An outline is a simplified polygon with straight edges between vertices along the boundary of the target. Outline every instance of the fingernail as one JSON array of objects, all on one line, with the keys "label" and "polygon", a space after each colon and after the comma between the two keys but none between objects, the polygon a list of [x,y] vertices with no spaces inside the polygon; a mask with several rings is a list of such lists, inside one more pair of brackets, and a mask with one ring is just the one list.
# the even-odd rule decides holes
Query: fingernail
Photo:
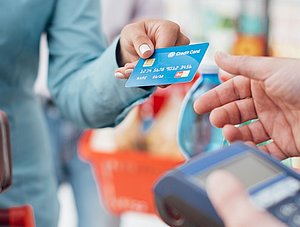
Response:
[{"label": "fingernail", "polygon": [[132,74],[133,70],[134,69],[126,69],[125,72],[126,75],[130,76]]},{"label": "fingernail", "polygon": [[120,72],[115,72],[115,77],[119,79],[125,79],[125,76]]},{"label": "fingernail", "polygon": [[150,45],[144,44],[142,44],[139,48],[139,49],[141,53],[142,54],[143,54],[148,51],[152,49],[148,46]]}]

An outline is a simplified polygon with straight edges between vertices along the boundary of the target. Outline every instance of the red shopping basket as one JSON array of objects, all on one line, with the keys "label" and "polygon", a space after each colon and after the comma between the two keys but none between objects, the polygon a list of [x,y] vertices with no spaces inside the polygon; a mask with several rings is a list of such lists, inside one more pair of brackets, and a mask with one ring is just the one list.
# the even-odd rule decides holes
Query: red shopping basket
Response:
[{"label": "red shopping basket", "polygon": [[102,153],[90,147],[90,139],[92,135],[92,131],[86,131],[80,140],[79,145],[80,155],[86,160],[91,163],[97,180],[100,185],[99,187],[106,207],[111,213],[118,214],[128,211],[134,211],[146,213],[155,213],[154,197],[153,196],[152,189],[155,182],[161,174],[183,162],[183,158],[179,160],[174,158],[157,157],[141,151],[124,151],[112,153]]},{"label": "red shopping basket", "polygon": [[[8,189],[12,182],[11,159],[10,141],[9,130],[9,125],[7,117],[5,113],[0,110],[0,193]],[[31,206],[26,205],[19,207],[14,207],[7,209],[0,209],[0,226],[11,227],[34,227],[35,225],[34,221],[33,212]]]},{"label": "red shopping basket", "polygon": [[[91,139],[93,135],[93,130],[84,132],[79,142],[79,151],[82,158],[89,162],[92,166],[106,207],[110,212],[117,215],[127,211],[134,211],[146,213],[156,213],[154,202],[154,198],[152,190],[155,183],[162,174],[183,162],[184,158],[179,154],[175,156],[165,156],[155,155],[143,150],[118,150],[108,153],[104,151],[98,150],[91,145]],[[148,101],[140,106],[139,113],[142,115],[144,107],[148,111],[147,113],[151,112],[153,118],[157,120],[157,117],[167,104],[169,99],[176,97],[176,94],[183,99],[186,93],[199,76],[198,73],[192,82],[189,83],[173,85],[166,89],[158,89]],[[151,111],[148,110],[150,105]],[[174,139],[176,144],[176,137]]]},{"label": "red shopping basket", "polygon": [[33,214],[33,210],[32,210],[31,206],[25,205],[26,206],[17,207],[13,207],[8,209],[4,209],[0,210],[0,226],[13,227],[34,227],[35,225]]}]

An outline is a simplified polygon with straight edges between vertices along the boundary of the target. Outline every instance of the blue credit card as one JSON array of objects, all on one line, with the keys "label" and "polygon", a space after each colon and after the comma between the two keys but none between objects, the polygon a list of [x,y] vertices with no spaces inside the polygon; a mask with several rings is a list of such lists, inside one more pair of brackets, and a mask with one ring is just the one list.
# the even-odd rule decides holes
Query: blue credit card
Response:
[{"label": "blue credit card", "polygon": [[145,86],[164,85],[178,83],[182,83],[191,81],[194,77],[208,47],[209,43],[199,43],[201,44],[196,44],[184,46],[178,46],[166,48],[156,49],[153,55],[148,59],[139,59],[139,60],[131,75],[127,81],[124,87],[140,87]]}]

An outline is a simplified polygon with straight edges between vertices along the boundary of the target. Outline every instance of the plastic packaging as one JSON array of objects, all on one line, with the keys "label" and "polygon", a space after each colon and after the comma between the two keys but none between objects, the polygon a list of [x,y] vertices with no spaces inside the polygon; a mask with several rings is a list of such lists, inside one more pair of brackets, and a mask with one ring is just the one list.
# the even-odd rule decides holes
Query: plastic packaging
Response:
[{"label": "plastic packaging", "polygon": [[201,77],[197,80],[193,86],[187,94],[183,102],[179,119],[178,138],[178,143],[183,154],[187,158],[193,157],[195,155],[204,152],[208,152],[216,149],[223,145],[223,139],[222,130],[215,127],[209,122],[209,114],[198,115],[194,110],[193,107],[194,102],[198,97],[214,87],[220,84],[220,81],[218,75],[218,70],[217,66],[205,66],[200,70]]}]

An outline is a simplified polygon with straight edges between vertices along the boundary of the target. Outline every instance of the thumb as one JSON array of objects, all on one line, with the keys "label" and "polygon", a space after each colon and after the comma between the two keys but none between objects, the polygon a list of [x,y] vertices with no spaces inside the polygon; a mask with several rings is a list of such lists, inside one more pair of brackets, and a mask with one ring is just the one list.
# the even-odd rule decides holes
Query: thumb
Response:
[{"label": "thumb", "polygon": [[273,70],[275,65],[276,65],[273,58],[267,57],[240,56],[235,56],[222,52],[217,52],[215,56],[215,60],[218,66],[222,69],[228,73],[235,75],[241,75],[249,78],[250,79],[261,80],[265,80],[272,75],[271,73]]},{"label": "thumb", "polygon": [[[139,44],[135,45],[135,48],[140,57],[145,59],[151,57],[152,53],[153,55],[154,50],[153,45],[143,42],[141,42],[140,46]],[[138,51],[137,49],[138,46]]]},{"label": "thumb", "polygon": [[251,202],[248,195],[246,191],[238,181],[229,173],[223,170],[217,170],[210,175],[207,180],[207,189],[209,197],[215,208],[218,213],[223,220],[226,226],[233,227],[238,227],[242,226],[245,227],[268,226],[284,226],[271,215],[263,211],[256,209]]},{"label": "thumb", "polygon": [[142,58],[149,58],[154,52],[154,46],[152,42],[147,33],[144,22],[139,22],[131,24],[130,24],[124,27],[120,36],[126,38],[127,43],[130,43],[130,45],[133,45],[135,52]]},{"label": "thumb", "polygon": [[147,58],[151,57],[154,52],[154,46],[153,44],[145,32],[145,33],[140,34],[136,34],[132,41],[133,41],[133,44],[136,51],[141,58]]}]

